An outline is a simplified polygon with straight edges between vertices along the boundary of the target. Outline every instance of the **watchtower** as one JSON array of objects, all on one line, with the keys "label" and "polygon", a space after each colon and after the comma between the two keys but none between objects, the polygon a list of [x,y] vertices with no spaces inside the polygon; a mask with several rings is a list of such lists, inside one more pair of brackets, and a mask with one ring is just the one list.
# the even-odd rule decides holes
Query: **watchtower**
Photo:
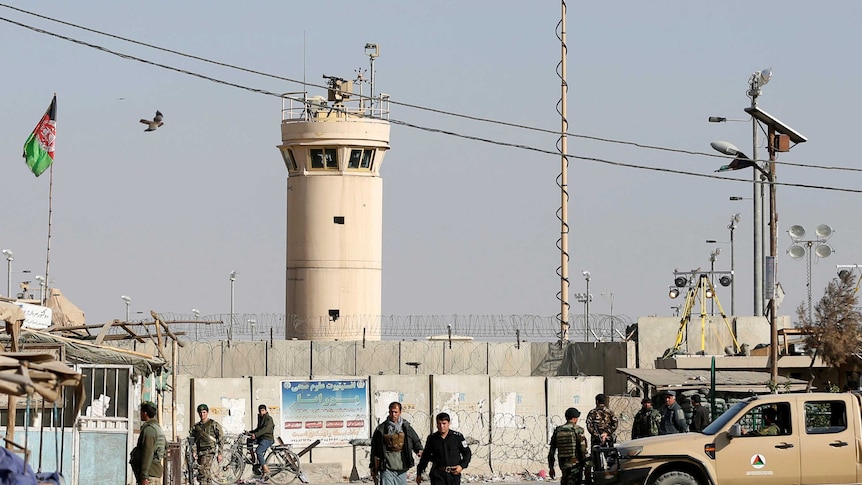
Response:
[{"label": "watchtower", "polygon": [[[355,81],[323,75],[328,85],[327,96],[309,96],[307,91],[283,94],[281,129],[282,144],[278,146],[287,169],[286,337],[304,340],[379,340],[382,305],[381,275],[382,245],[382,181],[380,170],[385,153],[389,150],[389,97],[383,93],[374,98],[371,82],[371,96],[362,96],[362,87],[366,82],[359,69]],[[377,44],[366,44],[373,79],[373,62],[378,54]],[[354,84],[359,88],[358,95],[354,93]]]}]

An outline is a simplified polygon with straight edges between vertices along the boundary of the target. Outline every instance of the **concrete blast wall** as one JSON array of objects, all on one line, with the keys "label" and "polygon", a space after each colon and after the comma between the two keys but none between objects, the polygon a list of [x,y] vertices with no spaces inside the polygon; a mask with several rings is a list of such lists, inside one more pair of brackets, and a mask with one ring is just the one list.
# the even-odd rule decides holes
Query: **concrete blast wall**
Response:
[{"label": "concrete blast wall", "polygon": [[[564,422],[563,414],[567,407],[576,406],[585,414],[592,407],[593,397],[604,390],[602,377],[503,377],[444,375],[368,375],[369,421],[368,438],[379,423],[386,419],[389,402],[400,401],[403,407],[402,416],[412,424],[424,443],[428,435],[435,430],[434,417],[441,411],[451,415],[452,428],[461,432],[468,438],[474,456],[468,474],[517,473],[525,469],[535,472],[546,467],[547,444],[553,427]],[[177,433],[180,439],[185,437],[196,419],[194,410],[199,403],[208,403],[211,418],[221,423],[228,435],[255,427],[258,404],[266,404],[278,423],[280,414],[282,381],[305,379],[283,376],[253,376],[242,378],[190,378],[183,376],[178,381],[190,383],[178,387],[177,395],[179,415]],[[338,463],[344,477],[350,476],[355,466],[359,476],[368,477],[369,453],[368,446],[330,446],[320,445],[302,458],[304,463]],[[166,422],[166,434],[171,435],[170,418]],[[348,377],[331,376],[317,379],[344,379]]]}]

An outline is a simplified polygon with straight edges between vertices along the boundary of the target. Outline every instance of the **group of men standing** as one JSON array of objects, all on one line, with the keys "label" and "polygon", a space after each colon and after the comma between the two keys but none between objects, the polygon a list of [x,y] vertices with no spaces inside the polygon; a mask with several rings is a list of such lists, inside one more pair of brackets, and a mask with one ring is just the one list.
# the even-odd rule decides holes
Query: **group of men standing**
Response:
[{"label": "group of men standing", "polygon": [[[163,476],[166,441],[164,433],[158,422],[156,405],[151,402],[145,402],[140,407],[142,424],[137,444],[130,454],[130,463],[137,485],[161,485]],[[223,459],[224,433],[220,424],[209,417],[209,407],[205,404],[199,404],[196,410],[201,419],[192,427],[189,438],[189,446],[192,446],[198,467],[198,480],[202,483],[212,483],[213,478],[212,467],[213,458],[219,462]],[[255,453],[258,459],[258,469],[256,473],[265,477],[270,472],[264,461],[264,454],[273,443],[274,437],[274,423],[265,404],[258,406],[258,426],[248,434],[256,445]]]},{"label": "group of men standing", "polygon": [[[402,406],[398,401],[389,404],[387,419],[375,428],[371,442],[371,475],[376,485],[407,485],[406,473],[415,463],[414,454],[420,458],[417,466],[416,485],[421,484],[423,474],[430,464],[429,477],[432,485],[459,485],[462,471],[469,466],[472,453],[463,434],[450,428],[451,418],[445,411],[436,415],[436,431],[427,437],[425,447],[412,425],[401,416]],[[548,460],[550,478],[555,478],[555,457],[562,473],[560,485],[579,485],[587,468],[588,451],[584,429],[577,424],[581,414],[577,408],[568,408],[565,412],[566,423],[555,428],[551,438]],[[157,421],[155,404],[147,402],[141,405],[142,426],[137,445],[131,453],[130,462],[138,485],[161,485],[166,442],[164,434]],[[689,428],[682,408],[676,401],[676,392],[668,391],[663,394],[665,404],[663,414],[653,408],[650,398],[642,399],[642,407],[633,418],[632,438],[688,432]],[[212,478],[212,460],[222,461],[224,433],[220,424],[210,418],[207,404],[201,404],[196,408],[201,420],[192,427],[189,439],[196,452],[200,481],[207,484]],[[595,398],[596,407],[587,414],[586,426],[591,436],[590,448],[614,446],[619,420],[608,406],[607,396],[599,393]],[[265,405],[261,404],[258,409],[258,425],[248,434],[257,444],[255,451],[264,476],[269,472],[263,456],[274,440],[274,423]],[[692,416],[691,431],[702,431],[709,423],[709,413],[701,404],[699,394],[692,397]]]},{"label": "group of men standing", "polygon": [[700,394],[694,394],[691,398],[692,411],[691,424],[687,423],[684,411],[676,399],[676,393],[672,391],[666,391],[661,395],[664,401],[663,412],[653,409],[651,398],[643,398],[642,407],[634,417],[631,435],[632,439],[650,436],[703,431],[711,422],[710,414],[707,408],[702,405]]},{"label": "group of men standing", "polygon": [[[687,424],[685,413],[676,400],[676,393],[668,390],[661,395],[664,400],[663,413],[653,408],[651,399],[645,397],[642,401],[642,407],[633,418],[632,439],[660,435],[702,431],[710,422],[709,412],[701,403],[700,395],[692,395],[692,416],[691,427]],[[568,408],[565,412],[566,423],[555,428],[551,438],[548,458],[549,476],[555,478],[555,461],[562,472],[561,485],[580,485],[588,469],[587,460],[589,455],[585,435],[585,430],[577,424],[581,414],[577,408]],[[596,407],[587,414],[586,429],[590,434],[590,450],[599,447],[614,446],[619,421],[614,412],[608,408],[608,400],[606,395],[598,394],[595,398]]]}]

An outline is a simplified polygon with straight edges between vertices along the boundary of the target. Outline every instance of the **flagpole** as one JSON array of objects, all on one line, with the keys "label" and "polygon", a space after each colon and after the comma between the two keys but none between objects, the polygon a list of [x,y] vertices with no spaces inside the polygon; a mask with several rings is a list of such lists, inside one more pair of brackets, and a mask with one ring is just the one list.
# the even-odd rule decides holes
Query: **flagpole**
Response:
[{"label": "flagpole", "polygon": [[[50,169],[48,227],[48,236],[45,277],[46,293],[49,283],[49,264],[52,206],[53,167],[54,149],[56,134],[56,93],[54,93],[51,104],[24,145],[23,155],[25,162],[37,178],[45,170],[44,166],[47,157]],[[13,449],[17,414],[17,395],[9,394],[7,406],[6,449]],[[11,350],[15,352],[19,351],[19,339],[22,322],[13,322],[11,344]],[[44,304],[46,295],[42,294],[40,303]],[[29,423],[25,422],[25,430]]]},{"label": "flagpole", "polygon": [[[52,219],[52,202],[53,180],[53,156],[49,171],[49,176],[48,219],[48,225],[46,249],[45,289],[45,291],[41,293],[41,298],[40,305],[45,305],[47,299],[50,293],[50,280],[49,276],[50,258],[51,239]],[[57,95],[55,91],[53,98],[55,101]]]},{"label": "flagpole", "polygon": [[49,169],[49,192],[48,203],[49,201],[48,210],[48,226],[46,250],[45,288],[45,292],[41,292],[40,298],[41,297],[40,305],[44,306],[49,294],[49,281],[50,283],[49,274],[51,240],[52,216],[52,201],[53,179],[53,162]]}]

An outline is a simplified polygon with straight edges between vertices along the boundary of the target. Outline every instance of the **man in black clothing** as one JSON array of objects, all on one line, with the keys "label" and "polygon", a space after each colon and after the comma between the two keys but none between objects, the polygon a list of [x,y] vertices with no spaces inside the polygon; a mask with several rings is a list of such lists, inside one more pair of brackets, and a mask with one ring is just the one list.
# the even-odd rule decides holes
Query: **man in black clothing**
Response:
[{"label": "man in black clothing", "polygon": [[471,459],[472,453],[463,435],[457,431],[450,429],[450,416],[446,413],[439,413],[436,417],[436,423],[437,431],[427,437],[425,448],[417,467],[416,483],[420,484],[422,480],[422,475],[430,461],[432,465],[429,474],[431,485],[459,485],[463,469],[467,468]]},{"label": "man in black clothing", "polygon": [[692,409],[692,413],[691,424],[688,430],[695,432],[702,432],[709,424],[711,420],[709,412],[701,403],[701,397],[699,394],[695,394],[691,397]]}]

